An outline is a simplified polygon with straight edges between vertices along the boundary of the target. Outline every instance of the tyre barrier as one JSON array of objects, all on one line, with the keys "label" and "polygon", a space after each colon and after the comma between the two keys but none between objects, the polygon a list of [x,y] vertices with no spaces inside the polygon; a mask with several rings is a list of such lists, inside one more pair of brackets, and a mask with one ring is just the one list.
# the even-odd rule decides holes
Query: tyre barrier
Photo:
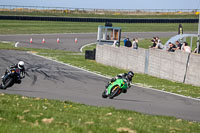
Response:
[{"label": "tyre barrier", "polygon": [[80,18],[62,17],[44,17],[26,16],[10,16],[0,15],[0,20],[28,20],[45,21],[60,21],[77,22],[103,22],[120,23],[198,23],[198,19],[120,19],[102,18]]},{"label": "tyre barrier", "polygon": [[85,59],[95,60],[96,53],[96,49],[92,49],[94,50],[86,50],[85,53]]}]

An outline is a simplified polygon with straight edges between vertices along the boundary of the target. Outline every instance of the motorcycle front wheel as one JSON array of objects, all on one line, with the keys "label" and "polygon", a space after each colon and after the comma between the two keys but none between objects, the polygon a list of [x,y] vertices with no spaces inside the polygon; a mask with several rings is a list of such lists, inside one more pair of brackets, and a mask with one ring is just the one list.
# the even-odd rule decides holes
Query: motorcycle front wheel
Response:
[{"label": "motorcycle front wheel", "polygon": [[109,97],[106,95],[106,90],[104,90],[103,94],[102,92],[102,97],[105,98]]},{"label": "motorcycle front wheel", "polygon": [[3,89],[2,84],[0,84],[0,89]]},{"label": "motorcycle front wheel", "polygon": [[13,85],[14,83],[13,82],[13,78],[8,78],[8,80],[7,78],[3,87],[2,85],[2,89],[5,89]]}]

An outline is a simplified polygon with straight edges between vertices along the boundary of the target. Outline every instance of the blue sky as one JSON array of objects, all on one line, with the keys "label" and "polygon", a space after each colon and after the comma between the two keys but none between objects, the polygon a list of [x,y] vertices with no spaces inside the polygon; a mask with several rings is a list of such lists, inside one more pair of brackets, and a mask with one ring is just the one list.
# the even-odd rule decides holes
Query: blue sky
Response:
[{"label": "blue sky", "polygon": [[81,8],[85,8],[112,9],[200,9],[200,0],[0,0],[0,5],[11,5],[30,6],[41,6],[58,7],[62,7]]}]

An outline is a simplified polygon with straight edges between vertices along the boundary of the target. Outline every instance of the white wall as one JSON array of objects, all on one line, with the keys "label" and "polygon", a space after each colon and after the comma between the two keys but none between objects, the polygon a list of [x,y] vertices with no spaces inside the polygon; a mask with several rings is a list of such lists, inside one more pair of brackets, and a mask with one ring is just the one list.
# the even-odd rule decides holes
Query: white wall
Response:
[{"label": "white wall", "polygon": [[[148,50],[140,48],[137,50],[131,49],[133,48],[122,47],[118,47],[107,45],[97,45],[96,52],[96,61],[103,64],[120,68],[128,70],[131,70],[137,73],[143,73],[151,75],[157,77],[161,78],[180,82],[184,82],[185,80],[185,83],[200,86],[200,70],[198,69],[200,66],[200,55],[194,54],[189,54],[185,52],[180,51],[172,52],[163,51],[158,49],[150,49]],[[189,64],[188,66],[187,68],[187,64]]]}]

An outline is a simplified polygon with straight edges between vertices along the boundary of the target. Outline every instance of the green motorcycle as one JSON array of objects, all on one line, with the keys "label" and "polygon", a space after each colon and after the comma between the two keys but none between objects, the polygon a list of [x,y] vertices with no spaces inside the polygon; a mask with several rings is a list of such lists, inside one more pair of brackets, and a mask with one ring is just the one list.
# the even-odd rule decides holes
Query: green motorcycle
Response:
[{"label": "green motorcycle", "polygon": [[107,88],[106,88],[102,94],[102,97],[105,98],[110,97],[108,98],[112,99],[120,94],[122,94],[120,93],[124,90],[127,90],[128,86],[128,84],[125,79],[119,79],[115,80],[116,81],[110,83]]}]

